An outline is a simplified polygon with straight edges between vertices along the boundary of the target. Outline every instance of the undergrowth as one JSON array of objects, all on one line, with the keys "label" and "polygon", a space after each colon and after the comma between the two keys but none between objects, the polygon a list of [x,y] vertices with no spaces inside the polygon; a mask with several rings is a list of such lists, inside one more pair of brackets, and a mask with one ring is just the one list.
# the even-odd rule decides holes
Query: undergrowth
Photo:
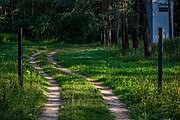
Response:
[{"label": "undergrowth", "polygon": [[45,101],[46,103],[45,88],[47,84],[45,81],[29,63],[28,60],[30,56],[33,52],[37,51],[39,47],[36,48],[37,45],[27,42],[28,44],[25,43],[24,50],[23,58],[24,62],[23,61],[24,67],[24,85],[23,89],[20,87],[18,78],[17,73],[18,69],[17,68],[17,43],[15,42],[0,42],[0,95],[0,120],[33,120],[37,119],[43,108]]},{"label": "undergrowth", "polygon": [[164,47],[163,45],[166,54],[168,58],[172,59],[177,61],[180,60],[180,37],[177,37],[171,40],[168,40],[164,41]]}]

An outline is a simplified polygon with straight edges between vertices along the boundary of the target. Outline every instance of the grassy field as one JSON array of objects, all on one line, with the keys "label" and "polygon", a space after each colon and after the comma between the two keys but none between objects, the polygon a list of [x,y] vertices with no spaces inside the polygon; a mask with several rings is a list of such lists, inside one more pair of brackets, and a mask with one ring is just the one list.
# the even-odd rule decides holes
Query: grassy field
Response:
[{"label": "grassy field", "polygon": [[172,61],[166,58],[163,62],[163,89],[162,93],[158,93],[157,83],[158,79],[157,72],[157,62],[156,51],[151,58],[144,58],[142,50],[137,50],[135,54],[130,51],[128,55],[122,55],[119,49],[115,47],[113,48],[105,48],[82,46],[77,47],[72,47],[61,50],[55,57],[59,64],[70,69],[71,70],[93,78],[111,87],[118,96],[120,100],[124,102],[130,108],[132,118],[137,120],[144,119],[148,120],[163,119],[180,119],[180,65],[179,61]]},{"label": "grassy field", "polygon": [[[70,45],[58,43],[47,43],[49,42],[38,43],[24,42],[23,59],[24,57],[24,87],[22,90],[19,86],[19,81],[17,75],[17,42],[0,42],[0,116],[0,120],[32,120],[37,119],[38,115],[42,112],[43,106],[46,101],[45,91],[47,84],[40,74],[29,64],[28,59],[32,54],[41,50],[46,50],[61,49],[59,53],[55,55],[55,58],[59,64],[70,69],[71,70],[93,78],[106,85],[111,87],[118,96],[120,100],[126,104],[130,109],[132,118],[136,120],[142,120],[171,119],[176,120],[180,119],[180,65],[178,57],[172,55],[173,59],[165,56],[163,61],[163,91],[159,94],[157,86],[157,53],[155,49],[151,58],[144,58],[143,53],[143,49],[141,48],[135,51],[129,50],[126,54],[122,54],[120,49],[118,47],[104,48],[98,47],[98,44],[80,45]],[[48,62],[46,58],[47,52],[37,57],[37,62],[60,83],[63,90],[62,94],[63,94],[62,98],[63,102],[60,117],[60,119],[71,120],[112,120],[113,118],[109,112],[106,105],[102,99],[101,94],[94,88],[92,84],[80,78],[68,75],[56,70],[54,66]],[[168,53],[164,52],[165,55]]]},{"label": "grassy field", "polygon": [[48,62],[46,56],[48,54],[42,54],[44,55],[40,55],[37,57],[37,61],[40,66],[44,68],[45,72],[51,74],[56,81],[59,82],[62,88],[62,104],[60,112],[60,116],[59,119],[66,120],[113,120],[113,117],[108,110],[108,109],[105,103],[102,98],[101,94],[99,93],[97,89],[95,89],[93,85],[89,82],[81,78],[65,74],[56,69],[55,68],[52,64]]},{"label": "grassy field", "polygon": [[0,42],[0,120],[32,120],[37,119],[38,116],[42,110],[43,106],[46,101],[45,91],[47,84],[46,82],[29,63],[28,60],[31,54],[32,54],[40,49],[41,49],[41,44],[34,44],[29,42],[25,42],[24,45],[24,49],[23,53],[24,63],[23,61],[24,67],[24,88],[22,89],[20,88],[17,73],[17,43],[15,42]]}]

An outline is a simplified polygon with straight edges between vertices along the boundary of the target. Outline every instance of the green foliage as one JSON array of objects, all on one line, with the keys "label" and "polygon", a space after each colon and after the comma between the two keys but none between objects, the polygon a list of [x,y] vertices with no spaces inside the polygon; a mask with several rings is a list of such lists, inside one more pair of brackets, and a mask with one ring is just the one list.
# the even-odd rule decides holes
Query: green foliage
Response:
[{"label": "green foliage", "polygon": [[180,61],[180,37],[176,37],[178,38],[175,38],[171,40],[164,41],[164,47],[163,45],[165,52],[170,59],[173,59],[178,61],[179,59]]},{"label": "green foliage", "polygon": [[[20,26],[23,26],[24,28],[24,34],[26,38],[27,39],[31,40],[35,40],[39,39],[40,40],[45,39],[49,39],[53,37],[51,35],[53,31],[54,33],[52,23],[54,22],[52,17],[54,13],[51,9],[52,9],[52,1],[44,0],[28,0],[26,1],[22,1],[19,5],[18,7],[19,11],[18,16],[14,21],[14,29],[16,29]],[[39,9],[40,8],[42,9]]]},{"label": "green foliage", "polygon": [[129,108],[131,112],[132,118],[136,120],[144,119],[148,120],[165,119],[180,119],[180,103],[179,105],[180,97],[180,69],[179,62],[173,61],[169,61],[166,59],[164,59],[163,66],[163,91],[159,94],[157,85],[158,81],[157,61],[157,57],[153,56],[150,58],[144,58],[142,52],[136,52],[137,57],[135,57],[131,51],[127,52],[132,54],[121,55],[119,50],[115,48],[108,49],[106,48],[96,48],[98,47],[91,48],[87,46],[82,47],[65,49],[61,50],[55,57],[56,61],[61,65],[70,69],[75,72],[83,74],[93,78],[111,87],[118,96],[120,100],[124,102]]},{"label": "green foliage", "polygon": [[5,34],[0,34],[0,42],[6,42],[13,41],[17,41],[18,39],[18,35],[16,34],[8,33],[10,34],[7,33],[3,33]]},{"label": "green foliage", "polygon": [[13,42],[10,43],[6,42],[0,42],[0,94],[0,119],[3,120],[32,120],[37,119],[37,118],[41,112],[44,104],[46,100],[45,99],[45,87],[47,84],[45,81],[37,72],[27,61],[34,50],[31,49],[33,45],[32,43],[28,43],[31,48],[25,49],[24,50],[24,89],[22,89],[19,85],[19,80],[17,76],[17,43]]},{"label": "green foliage", "polygon": [[[42,39],[50,40],[55,39],[61,41],[69,42],[74,43],[87,43],[97,41],[99,34],[99,28],[103,25],[108,25],[107,21],[101,19],[111,18],[110,20],[115,19],[118,23],[122,13],[120,1],[116,0],[111,0],[105,1],[108,3],[103,3],[104,7],[109,10],[101,11],[102,5],[102,1],[98,0],[89,0],[91,1],[85,0],[24,0],[20,2],[15,1],[12,9],[9,0],[0,0],[0,6],[4,6],[3,10],[0,10],[3,14],[6,7],[9,15],[4,15],[0,13],[0,32],[17,32],[17,29],[20,25],[24,27],[24,32],[27,39],[34,40],[44,40]],[[138,13],[133,10],[135,1],[133,0],[126,0],[127,5],[127,9],[125,10],[126,18],[128,18],[129,30],[131,34],[132,28],[137,27],[139,22],[133,20],[137,17]],[[178,35],[180,26],[179,21],[179,1],[175,0],[175,31]],[[111,5],[116,2],[116,8],[110,7],[108,9],[106,4]],[[109,26],[109,30],[115,29]]]},{"label": "green foliage", "polygon": [[22,1],[18,8],[19,12],[17,18],[15,19],[13,28],[16,29],[21,25],[25,28],[24,32],[27,39],[34,40],[41,40],[45,39],[49,40],[54,39],[61,41],[69,42],[74,43],[82,43],[91,42],[93,41],[88,41],[88,37],[91,35],[89,31],[94,32],[94,33],[97,31],[98,27],[91,27],[97,24],[96,23],[91,21],[95,21],[93,14],[91,14],[91,7],[90,3],[85,1],[65,0],[55,0],[51,1],[47,0],[25,0],[27,1]]},{"label": "green foliage", "polygon": [[180,21],[179,23],[180,19],[180,13],[179,15],[180,9],[180,1],[179,0],[175,0],[174,5],[175,3],[174,8],[174,30],[175,28],[174,32],[175,30],[175,35],[180,35]]}]

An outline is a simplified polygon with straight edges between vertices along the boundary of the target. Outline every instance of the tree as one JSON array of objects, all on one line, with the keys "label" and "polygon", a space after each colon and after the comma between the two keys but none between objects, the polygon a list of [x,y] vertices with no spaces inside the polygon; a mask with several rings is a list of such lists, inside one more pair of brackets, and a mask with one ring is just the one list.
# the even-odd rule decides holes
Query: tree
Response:
[{"label": "tree", "polygon": [[2,28],[1,26],[1,31],[6,32],[14,32],[13,28],[14,20],[15,15],[16,17],[17,12],[17,8],[18,0],[1,0],[0,3],[0,9],[1,13],[0,11],[1,19],[1,24],[3,24]]},{"label": "tree", "polygon": [[122,13],[121,20],[121,24],[122,38],[122,46],[123,50],[125,50],[129,48],[128,32],[127,18],[126,14],[127,10],[127,4],[125,0],[122,0],[121,5]]},{"label": "tree", "polygon": [[118,12],[119,14],[118,9],[119,5],[118,4],[118,0],[112,0],[111,2],[112,10],[112,14],[111,27],[112,27],[111,30],[111,40],[113,44],[116,44],[118,40],[118,32],[119,26],[118,21],[119,23],[119,19]]},{"label": "tree", "polygon": [[175,27],[174,31],[175,29],[175,34],[176,36],[180,35],[180,21],[179,23],[180,19],[180,13],[179,15],[180,11],[180,1],[179,0],[175,0],[174,13],[174,19]]},{"label": "tree", "polygon": [[109,36],[109,30],[108,29],[110,28],[108,28],[110,24],[109,21],[109,15],[108,17],[107,13],[109,9],[109,2],[106,0],[101,0],[101,14],[100,18],[101,22],[101,26],[100,30],[101,34],[101,39],[100,37],[101,40],[100,41],[102,46],[106,46],[109,41],[110,37]]},{"label": "tree", "polygon": [[152,47],[150,37],[150,31],[148,22],[147,11],[146,6],[147,0],[140,0],[140,7],[141,5],[140,9],[142,13],[141,16],[142,33],[144,44],[144,53],[146,57],[151,56],[152,52]]},{"label": "tree", "polygon": [[137,49],[138,48],[139,34],[139,15],[140,9],[139,0],[135,0],[134,8],[135,14],[134,12],[135,16],[133,17],[135,17],[133,29],[133,36],[132,34],[133,38],[133,48]]},{"label": "tree", "polygon": [[171,40],[173,36],[172,35],[172,25],[171,12],[171,5],[170,0],[168,0],[168,7],[169,21],[169,37]]},{"label": "tree", "polygon": [[11,2],[8,0],[1,0],[0,3],[1,17],[0,21],[1,19],[0,23],[1,21],[1,26],[3,27],[0,27],[0,30],[4,32],[9,31],[11,30],[8,28],[12,28],[10,26],[12,25],[8,23],[10,23],[10,12],[11,14],[9,3]]}]

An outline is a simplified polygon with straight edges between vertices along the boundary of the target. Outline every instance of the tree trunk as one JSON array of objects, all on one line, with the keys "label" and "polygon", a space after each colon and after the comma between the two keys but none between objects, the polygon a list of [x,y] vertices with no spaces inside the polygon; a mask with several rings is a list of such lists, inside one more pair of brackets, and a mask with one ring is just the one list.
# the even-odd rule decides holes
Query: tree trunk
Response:
[{"label": "tree trunk", "polygon": [[113,0],[113,2],[111,4],[113,11],[113,19],[111,21],[112,25],[111,23],[112,27],[111,34],[111,38],[112,44],[116,44],[117,42],[118,36],[117,35],[117,30],[118,32],[117,28],[118,30],[118,26],[117,22],[118,24],[117,19],[116,13],[117,7],[116,8],[117,4],[118,1],[117,0]]},{"label": "tree trunk", "polygon": [[135,17],[135,26],[133,30],[133,36],[132,34],[133,38],[133,48],[137,49],[138,48],[139,40],[139,36],[138,38],[139,34],[139,16],[138,12],[140,11],[139,8],[140,7],[139,4],[139,0],[135,0],[134,8],[137,14]]},{"label": "tree trunk", "polygon": [[14,18],[14,14],[12,14],[14,10],[14,1],[12,0],[10,0],[10,5],[11,9],[10,7],[11,11],[11,16],[12,22]]},{"label": "tree trunk", "polygon": [[101,46],[105,46],[104,45],[106,41],[105,38],[106,40],[105,35],[105,29],[103,25],[100,30],[101,34],[101,36],[100,40]]},{"label": "tree trunk", "polygon": [[106,24],[103,28],[103,46],[105,47],[107,43],[107,28]]},{"label": "tree trunk", "polygon": [[138,37],[139,35],[137,30],[135,28],[133,31],[133,48],[137,49],[138,47],[139,41]]},{"label": "tree trunk", "polygon": [[[102,24],[101,31],[101,45],[105,47],[107,45],[108,39],[107,31],[108,29],[108,24],[107,26],[108,22],[108,21],[106,17],[102,16],[101,19]],[[108,10],[109,6],[108,5],[108,1],[102,0],[101,1],[101,12],[102,14]]]},{"label": "tree trunk", "polygon": [[[106,22],[105,20],[106,25],[105,23],[106,27],[106,42],[109,47],[112,43],[111,40],[111,20],[109,15],[104,16],[106,17]],[[107,0],[105,2],[106,9],[104,10],[107,12],[111,11],[110,10],[111,5],[110,7],[111,3],[111,2]]]},{"label": "tree trunk", "polygon": [[129,44],[128,33],[128,21],[126,17],[125,22],[125,49],[128,49],[129,48]]},{"label": "tree trunk", "polygon": [[14,0],[10,0],[10,9],[11,21],[10,19],[11,27],[11,31],[12,33],[12,29],[14,18],[14,8],[15,10],[14,5]]},{"label": "tree trunk", "polygon": [[122,23],[121,28],[122,34],[121,32],[122,38],[122,49],[125,50],[125,18],[123,17],[125,17],[123,13],[122,18],[121,23],[122,21],[121,25]]},{"label": "tree trunk", "polygon": [[146,57],[147,57],[151,56],[152,52],[152,47],[150,37],[150,31],[148,21],[147,15],[147,11],[146,6],[147,0],[141,0],[141,4],[142,16],[142,30],[143,34],[144,48],[144,53]]},{"label": "tree trunk", "polygon": [[168,0],[168,9],[169,23],[169,38],[172,39],[173,38],[172,33],[172,24],[171,11],[171,4],[170,0]]},{"label": "tree trunk", "polygon": [[111,38],[111,21],[109,16],[108,15],[107,21],[107,25],[106,34],[108,45],[109,47],[112,43]]},{"label": "tree trunk", "polygon": [[122,46],[123,50],[125,50],[129,48],[128,32],[127,20],[125,15],[126,7],[126,3],[124,0],[122,3],[122,8],[123,6],[122,10],[123,8],[122,13],[122,21],[121,19],[122,23]]}]

